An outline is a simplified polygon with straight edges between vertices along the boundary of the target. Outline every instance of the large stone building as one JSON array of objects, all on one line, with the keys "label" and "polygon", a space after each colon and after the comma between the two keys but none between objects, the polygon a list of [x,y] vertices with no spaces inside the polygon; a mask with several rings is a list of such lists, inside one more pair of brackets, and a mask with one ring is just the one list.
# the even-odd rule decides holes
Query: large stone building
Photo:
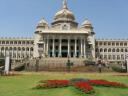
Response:
[{"label": "large stone building", "polygon": [[76,59],[82,58],[82,60],[90,59],[97,60],[97,58],[108,61],[120,61],[120,62],[125,60],[125,55],[127,51],[128,53],[128,40],[100,39],[96,39],[95,36],[95,32],[93,31],[93,27],[90,21],[87,19],[81,24],[79,25],[77,21],[76,23],[75,16],[68,8],[67,3],[67,1],[65,0],[63,2],[63,7],[55,14],[54,19],[50,26],[47,22],[47,21],[43,19],[39,22],[36,28],[35,34],[34,38],[0,38],[0,53],[4,55],[4,56],[9,55],[13,61],[19,60],[20,61],[24,59],[25,58],[35,58],[39,57],[46,58],[57,58],[57,60],[68,57]]}]

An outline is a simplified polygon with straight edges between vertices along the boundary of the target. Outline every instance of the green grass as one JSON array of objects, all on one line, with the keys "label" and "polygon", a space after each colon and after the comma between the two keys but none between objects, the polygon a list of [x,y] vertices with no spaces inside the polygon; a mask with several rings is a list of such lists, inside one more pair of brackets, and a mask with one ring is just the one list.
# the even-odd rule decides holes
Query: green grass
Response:
[{"label": "green grass", "polygon": [[[85,95],[79,94],[81,93],[74,88],[72,87],[63,88],[47,89],[33,89],[33,87],[34,87],[38,84],[40,80],[57,79],[63,79],[80,78],[98,79],[104,79],[112,81],[122,82],[123,83],[128,84],[128,76],[114,76],[112,75],[116,73],[100,73],[102,74],[94,73],[59,73],[47,72],[44,72],[40,73],[23,73],[25,74],[20,76],[4,77],[0,77],[0,96],[88,96],[90,95]],[[94,87],[95,91],[96,89],[96,94],[90,96],[128,96],[128,88],[118,88],[100,87]]]}]

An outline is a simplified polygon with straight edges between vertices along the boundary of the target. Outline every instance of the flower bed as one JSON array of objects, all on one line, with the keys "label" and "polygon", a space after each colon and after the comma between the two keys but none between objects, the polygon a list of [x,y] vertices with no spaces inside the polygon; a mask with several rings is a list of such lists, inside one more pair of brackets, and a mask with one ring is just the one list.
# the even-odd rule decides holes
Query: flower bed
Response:
[{"label": "flower bed", "polygon": [[74,84],[75,88],[79,89],[83,92],[87,94],[95,93],[94,92],[94,90],[92,86],[85,82],[78,82]]},{"label": "flower bed", "polygon": [[111,87],[124,88],[128,88],[128,86],[124,84],[117,82],[112,82],[105,80],[93,80],[79,79],[73,79],[69,80],[49,80],[43,81],[45,80],[40,81],[40,83],[43,83],[36,86],[37,89],[44,88],[60,88],[64,87],[73,86],[78,89],[83,93],[86,94],[90,94],[95,93],[95,91],[93,87],[92,88],[93,84],[95,86],[100,86]]},{"label": "flower bed", "polygon": [[43,84],[40,84],[35,87],[37,88],[55,88],[62,87],[66,87],[70,85],[70,82],[67,80],[49,80],[45,81],[47,83]]},{"label": "flower bed", "polygon": [[100,86],[111,87],[120,87],[125,88],[128,87],[124,84],[117,82],[112,82],[105,80],[89,80],[88,82],[92,85]]}]

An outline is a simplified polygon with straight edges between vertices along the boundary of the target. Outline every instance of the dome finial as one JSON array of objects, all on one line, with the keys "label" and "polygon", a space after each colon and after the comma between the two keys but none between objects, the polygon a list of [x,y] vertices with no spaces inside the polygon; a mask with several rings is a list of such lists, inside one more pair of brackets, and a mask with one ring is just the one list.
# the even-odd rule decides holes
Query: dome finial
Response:
[{"label": "dome finial", "polygon": [[68,9],[67,6],[67,0],[63,0],[63,9]]}]

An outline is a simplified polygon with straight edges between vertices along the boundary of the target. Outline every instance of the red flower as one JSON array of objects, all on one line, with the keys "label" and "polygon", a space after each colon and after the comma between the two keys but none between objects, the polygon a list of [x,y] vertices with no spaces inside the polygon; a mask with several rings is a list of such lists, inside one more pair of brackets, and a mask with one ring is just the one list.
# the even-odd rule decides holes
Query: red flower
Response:
[{"label": "red flower", "polygon": [[106,86],[119,87],[125,87],[127,86],[121,83],[116,82],[112,82],[104,80],[89,80],[89,83],[93,85],[100,86]]},{"label": "red flower", "polygon": [[78,82],[77,84],[76,82],[74,86],[79,89],[83,91],[85,93],[91,93],[92,90],[93,92],[93,87],[87,83],[85,82]]}]

